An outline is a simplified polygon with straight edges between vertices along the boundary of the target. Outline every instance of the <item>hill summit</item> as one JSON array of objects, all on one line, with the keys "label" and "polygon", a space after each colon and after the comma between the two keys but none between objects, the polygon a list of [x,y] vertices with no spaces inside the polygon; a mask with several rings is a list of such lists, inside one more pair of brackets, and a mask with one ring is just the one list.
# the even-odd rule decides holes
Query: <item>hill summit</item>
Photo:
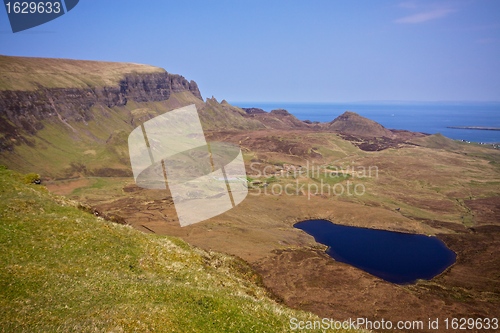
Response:
[{"label": "hill summit", "polygon": [[395,136],[391,131],[380,124],[367,118],[363,117],[356,113],[350,111],[346,111],[341,115],[336,118],[327,125],[327,129],[344,134],[362,137],[384,137],[391,138]]}]

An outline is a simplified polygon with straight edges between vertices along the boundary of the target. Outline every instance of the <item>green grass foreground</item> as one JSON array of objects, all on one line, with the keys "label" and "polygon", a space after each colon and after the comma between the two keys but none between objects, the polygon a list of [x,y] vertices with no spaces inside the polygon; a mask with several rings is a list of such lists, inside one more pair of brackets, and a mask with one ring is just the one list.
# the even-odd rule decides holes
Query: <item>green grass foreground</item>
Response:
[{"label": "green grass foreground", "polygon": [[193,247],[177,238],[145,234],[126,226],[111,223],[78,209],[75,202],[50,194],[43,186],[22,183],[24,177],[0,166],[0,332],[290,332],[290,318],[295,317],[301,320],[319,320],[314,315],[289,309],[271,299],[264,288],[258,285],[258,276],[240,259],[217,253],[209,253]]}]

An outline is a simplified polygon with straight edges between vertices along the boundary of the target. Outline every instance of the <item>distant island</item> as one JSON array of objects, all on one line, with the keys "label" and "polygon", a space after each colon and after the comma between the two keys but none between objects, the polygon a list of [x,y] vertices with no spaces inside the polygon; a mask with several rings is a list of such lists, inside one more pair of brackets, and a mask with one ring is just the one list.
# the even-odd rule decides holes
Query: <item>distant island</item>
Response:
[{"label": "distant island", "polygon": [[447,126],[447,128],[454,129],[464,129],[481,130],[487,130],[496,131],[500,131],[500,128],[498,127],[489,127],[471,126]]}]

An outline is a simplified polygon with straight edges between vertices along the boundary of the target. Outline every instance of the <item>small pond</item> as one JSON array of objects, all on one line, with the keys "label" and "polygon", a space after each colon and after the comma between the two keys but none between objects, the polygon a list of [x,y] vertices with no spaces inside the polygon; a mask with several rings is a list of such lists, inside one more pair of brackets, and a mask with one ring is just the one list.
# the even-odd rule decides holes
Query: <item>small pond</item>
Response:
[{"label": "small pond", "polygon": [[402,233],[339,225],[323,220],[307,220],[293,225],[313,236],[316,241],[329,247],[326,252],[335,260],[349,264],[387,281],[398,284],[406,284],[413,283],[418,279],[431,279],[442,272],[456,261],[456,254],[447,247],[440,239],[423,235]]}]

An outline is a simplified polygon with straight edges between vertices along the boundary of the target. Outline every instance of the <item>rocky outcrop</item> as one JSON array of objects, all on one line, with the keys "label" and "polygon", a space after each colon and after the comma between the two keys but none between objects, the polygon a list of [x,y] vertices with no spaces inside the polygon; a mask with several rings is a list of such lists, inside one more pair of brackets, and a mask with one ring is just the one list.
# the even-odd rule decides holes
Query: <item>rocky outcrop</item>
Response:
[{"label": "rocky outcrop", "polygon": [[167,100],[173,92],[190,91],[195,96],[202,99],[197,84],[193,81],[188,81],[182,76],[165,72],[146,74],[142,73],[128,74],[120,81],[118,86],[104,87],[90,87],[85,89],[77,88],[41,88],[31,91],[0,91],[0,116],[14,125],[31,134],[43,128],[42,120],[52,117],[58,117],[62,122],[75,121],[88,121],[94,118],[90,108],[96,105],[101,105],[109,108],[126,105],[128,101],[142,102]]},{"label": "rocky outcrop", "polygon": [[188,82],[183,76],[173,74],[169,74],[169,77],[171,85],[171,91],[174,92],[190,91],[193,95],[202,100],[202,97],[197,84],[196,82],[192,80]]},{"label": "rocky outcrop", "polygon": [[242,108],[246,113],[246,114],[250,115],[259,114],[266,114],[267,112],[262,109],[258,108]]},{"label": "rocky outcrop", "polygon": [[326,129],[336,132],[349,135],[361,137],[385,137],[390,138],[395,137],[393,133],[378,123],[367,118],[361,116],[354,112],[347,111],[326,125]]},{"label": "rocky outcrop", "polygon": [[291,115],[287,110],[283,109],[275,109],[270,112],[271,115],[278,116],[291,116]]}]

